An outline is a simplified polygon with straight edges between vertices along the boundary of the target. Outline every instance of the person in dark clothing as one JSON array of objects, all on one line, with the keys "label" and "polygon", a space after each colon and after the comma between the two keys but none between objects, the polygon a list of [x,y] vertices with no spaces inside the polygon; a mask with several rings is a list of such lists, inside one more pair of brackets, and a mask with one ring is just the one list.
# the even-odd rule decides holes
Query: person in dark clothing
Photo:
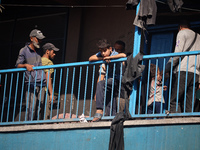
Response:
[{"label": "person in dark clothing", "polygon": [[[30,34],[30,38],[31,42],[27,44],[20,50],[17,61],[16,62],[16,67],[19,68],[26,68],[27,70],[25,73],[25,74],[26,96],[28,105],[28,120],[32,120],[35,119],[37,110],[36,103],[39,102],[42,104],[40,105],[44,105],[44,97],[46,82],[46,80],[44,72],[41,70],[34,70],[33,67],[38,66],[42,66],[41,58],[42,54],[42,50],[38,48],[40,48],[40,46],[41,40],[45,38],[45,37],[41,31],[36,29],[33,29]],[[42,84],[42,89],[41,87]],[[39,118],[39,113],[38,116]]]},{"label": "person in dark clothing", "polygon": [[[107,97],[111,95],[112,88],[112,84],[114,80],[114,88],[116,84],[118,84],[120,76],[120,65],[118,64],[116,64],[115,74],[113,79],[113,64],[109,64],[109,68],[105,68],[108,69],[108,73],[104,75],[106,75],[108,80],[102,80],[97,83],[96,94],[96,112],[94,116],[93,121],[99,121],[103,115],[104,100],[105,92],[105,88],[107,89],[106,95],[107,101],[108,104],[110,98]],[[98,49],[99,47],[99,51],[97,54],[93,55],[89,58],[89,61],[105,60],[105,61],[109,62],[110,59],[125,57],[127,56],[123,53],[120,53],[116,52],[114,48],[112,48],[106,39],[102,39],[97,43]],[[105,85],[106,81],[107,82],[106,87]]]}]

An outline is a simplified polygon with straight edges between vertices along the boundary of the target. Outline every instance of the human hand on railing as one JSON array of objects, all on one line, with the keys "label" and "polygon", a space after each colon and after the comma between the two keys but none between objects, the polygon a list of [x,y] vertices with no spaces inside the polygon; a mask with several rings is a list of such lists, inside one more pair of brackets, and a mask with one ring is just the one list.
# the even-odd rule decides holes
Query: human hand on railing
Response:
[{"label": "human hand on railing", "polygon": [[110,56],[106,56],[108,57],[105,57],[102,59],[108,63],[110,62]]},{"label": "human hand on railing", "polygon": [[34,65],[26,64],[26,67],[27,71],[34,71],[34,68],[33,70]]}]

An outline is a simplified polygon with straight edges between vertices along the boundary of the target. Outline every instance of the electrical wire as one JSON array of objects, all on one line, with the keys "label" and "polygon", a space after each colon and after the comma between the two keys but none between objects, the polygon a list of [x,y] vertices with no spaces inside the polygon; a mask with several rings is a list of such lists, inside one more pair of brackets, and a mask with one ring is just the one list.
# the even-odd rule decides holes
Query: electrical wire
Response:
[{"label": "electrical wire", "polygon": [[[183,9],[191,11],[200,11],[199,9],[194,9],[185,7],[181,7],[181,9]],[[169,5],[167,3],[159,0],[156,0],[156,2],[166,5]]]},{"label": "electrical wire", "polygon": [[[18,7],[40,7],[55,8],[124,8],[127,6],[123,5],[34,5],[18,4],[2,4],[3,6]],[[200,11],[199,9],[195,9],[184,7],[180,7],[183,9],[191,11]],[[167,3],[159,0],[155,0],[157,2],[165,5],[169,5]],[[1,3],[1,0],[0,1]]]},{"label": "electrical wire", "polygon": [[125,8],[125,5],[34,5],[18,4],[3,4],[4,6],[15,7],[49,7],[53,8],[51,7],[58,8],[104,8],[108,7],[119,8],[123,8],[121,7]]}]

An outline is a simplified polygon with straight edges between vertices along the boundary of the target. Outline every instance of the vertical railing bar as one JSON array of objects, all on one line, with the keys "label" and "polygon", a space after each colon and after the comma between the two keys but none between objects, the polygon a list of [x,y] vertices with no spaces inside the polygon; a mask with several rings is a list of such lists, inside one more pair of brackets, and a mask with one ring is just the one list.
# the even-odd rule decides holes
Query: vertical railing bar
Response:
[{"label": "vertical railing bar", "polygon": [[[160,114],[164,113],[163,112],[163,101],[164,95],[163,97],[164,93],[163,91],[164,83],[165,74],[163,73],[162,78],[162,86],[161,99],[161,106],[160,111],[161,109]],[[163,71],[164,73],[165,71],[165,64],[166,58],[164,58],[163,63]],[[166,100],[165,99],[165,101],[166,101]]]},{"label": "vertical railing bar", "polygon": [[86,76],[85,85],[85,89],[84,98],[83,109],[83,113],[85,116],[85,107],[86,99],[87,89],[88,75],[88,65],[87,67]]},{"label": "vertical railing bar", "polygon": [[52,115],[53,105],[54,91],[55,87],[55,83],[56,71],[57,69],[55,67],[54,71],[54,75],[52,76],[54,76],[53,80],[53,84],[52,87],[53,85],[52,93],[51,106],[50,104],[51,109],[50,114],[50,121],[52,119]]},{"label": "vertical railing bar", "polygon": [[81,80],[82,70],[82,66],[80,66],[79,79],[78,93],[77,102],[76,116],[76,118],[78,118],[78,114],[79,104],[80,92]]},{"label": "vertical railing bar", "polygon": [[197,55],[195,55],[195,62],[194,75],[193,89],[192,103],[192,114],[194,110],[194,102],[195,88],[196,74],[196,69],[197,59]]},{"label": "vertical railing bar", "polygon": [[[142,80],[142,75],[140,78],[139,90],[139,94],[138,105],[138,116],[140,113],[140,108],[141,98],[141,94]],[[142,64],[143,66],[143,62],[142,60]]]},{"label": "vertical railing bar", "polygon": [[[121,62],[120,65],[121,65],[120,68],[120,74],[119,87],[118,100],[117,108],[117,112],[119,112],[120,102],[121,88],[122,72],[123,66],[123,62]],[[124,91],[123,90],[123,92],[124,92]]]},{"label": "vertical railing bar", "polygon": [[72,85],[71,96],[70,109],[70,119],[72,115],[72,105],[73,95],[74,85],[75,71],[75,67],[73,67],[73,74]]},{"label": "vertical railing bar", "polygon": [[[43,80],[44,76],[43,78],[44,70],[42,70],[42,73],[40,85],[40,96],[39,100],[38,104],[39,102],[38,107],[38,113],[37,120],[39,120],[39,115],[40,117],[39,113],[40,115],[40,109],[41,101],[42,89],[44,85],[43,84]],[[43,96],[43,104],[45,105],[45,100]],[[42,95],[44,96],[46,95]],[[43,107],[45,107],[44,105]],[[47,89],[47,91],[48,91],[48,90]],[[45,113],[45,112],[44,111],[44,113]],[[44,119],[45,121],[45,118]]]},{"label": "vertical railing bar", "polygon": [[106,76],[105,87],[104,96],[104,100],[103,113],[103,118],[105,115],[105,109],[106,99],[106,95],[107,91],[106,93],[107,89],[107,85],[108,75],[109,65],[107,63],[107,65],[106,69],[107,67],[106,72]]},{"label": "vertical railing bar", "polygon": [[149,89],[150,75],[150,69],[151,59],[149,59],[149,64],[148,71],[148,75],[147,88],[146,101],[146,103],[145,114],[147,114],[148,101],[149,97]]},{"label": "vertical railing bar", "polygon": [[10,85],[9,98],[8,104],[7,115],[7,123],[9,118],[10,105],[11,95],[12,91],[12,87],[13,77],[13,73],[11,73],[11,78]]},{"label": "vertical railing bar", "polygon": [[[36,86],[37,74],[37,70],[36,72],[35,78],[34,89],[33,102],[32,107],[31,120],[32,121],[34,116],[33,115],[33,110],[37,108],[34,107],[34,106],[36,99],[35,101],[36,97],[35,99],[36,95],[35,97]],[[35,112],[37,115],[36,111],[36,109]],[[38,115],[39,115],[39,114],[38,113]]]},{"label": "vertical railing bar", "polygon": [[92,107],[93,95],[93,93],[94,89],[93,91],[94,87],[94,83],[95,69],[95,65],[93,65],[93,69],[92,82],[91,95],[90,107],[90,111],[89,114],[90,112],[89,117],[91,117]]},{"label": "vertical railing bar", "polygon": [[14,104],[13,117],[13,123],[14,121],[16,108],[17,94],[18,88],[19,76],[19,72],[17,72],[17,79],[16,84],[15,97]]},{"label": "vertical railing bar", "polygon": [[155,76],[155,80],[154,89],[155,87],[154,91],[154,95],[153,108],[153,114],[155,114],[155,102],[156,94],[157,80],[158,64],[158,57],[156,60],[156,69]]},{"label": "vertical railing bar", "polygon": [[170,70],[171,68],[170,73],[170,78],[169,91],[168,105],[168,111],[170,111],[170,104],[171,98],[171,94],[172,90],[171,92],[172,83],[172,79],[173,65],[173,58],[172,56],[171,62],[171,66]]},{"label": "vertical railing bar", "polygon": [[185,83],[185,87],[184,100],[184,114],[186,110],[186,100],[187,90],[187,86],[188,72],[188,68],[189,60],[189,56],[187,56],[187,61],[186,74]]},{"label": "vertical railing bar", "polygon": [[99,77],[99,81],[101,81],[101,77],[102,67],[102,63],[100,66]]},{"label": "vertical railing bar", "polygon": [[178,111],[178,103],[179,91],[180,77],[180,73],[181,61],[181,57],[179,57],[179,65],[178,78],[178,82],[177,89],[177,93],[176,106],[176,111]]},{"label": "vertical railing bar", "polygon": [[1,123],[3,120],[3,114],[4,110],[5,96],[6,92],[7,78],[7,73],[5,76],[4,89],[4,93],[2,105],[2,109],[1,118]]},{"label": "vertical railing bar", "polygon": [[65,118],[65,111],[66,107],[65,109],[66,103],[66,98],[67,92],[68,82],[69,68],[67,68],[66,80],[65,87],[65,95],[64,100],[63,113],[63,118]]},{"label": "vertical railing bar", "polygon": [[60,79],[59,88],[58,97],[57,110],[57,119],[59,114],[59,110],[60,98],[60,94],[62,82],[62,72],[63,68],[61,68],[60,71]]},{"label": "vertical railing bar", "polygon": [[113,103],[113,99],[114,87],[115,77],[115,73],[116,63],[114,63],[113,71],[113,75],[112,86],[111,96],[110,105],[110,116],[112,116],[112,109],[113,105],[112,107]]},{"label": "vertical railing bar", "polygon": [[23,78],[22,85],[21,98],[20,104],[19,117],[19,121],[21,121],[21,113],[22,105],[23,97],[24,87],[25,73],[24,71],[23,73]]}]

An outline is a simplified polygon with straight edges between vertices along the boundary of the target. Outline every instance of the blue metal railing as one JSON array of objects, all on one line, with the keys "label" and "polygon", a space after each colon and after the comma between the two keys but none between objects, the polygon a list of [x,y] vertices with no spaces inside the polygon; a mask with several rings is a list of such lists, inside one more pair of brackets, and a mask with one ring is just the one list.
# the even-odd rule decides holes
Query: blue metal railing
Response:
[{"label": "blue metal railing", "polygon": [[[43,83],[34,82],[34,87],[30,82],[30,75],[29,78],[29,82],[25,84],[25,68],[20,68],[0,70],[0,82],[1,86],[0,93],[0,125],[26,124],[41,123],[46,123],[75,121],[79,121],[79,115],[84,114],[87,120],[91,120],[95,112],[95,103],[93,100],[95,95],[96,83],[97,79],[100,74],[98,71],[101,64],[106,62],[101,61],[91,62],[85,62],[70,63],[48,66],[32,67],[36,72],[36,78],[37,76],[37,71],[41,70],[54,68],[54,75],[52,79],[53,95],[57,95],[57,100],[53,104],[53,97],[50,101],[50,108],[47,107],[49,102],[48,97],[48,92],[42,95],[43,85]],[[172,84],[172,70],[173,62],[171,65],[171,72],[168,81],[168,92],[164,92],[163,87],[166,83],[162,79],[162,95],[168,96],[165,100],[165,107],[161,107],[161,112],[158,114],[154,113],[155,107],[155,102],[153,105],[153,114],[147,114],[147,107],[150,84],[150,63],[155,62],[157,72],[159,66],[163,65],[163,71],[165,71],[166,59],[170,57],[179,57],[179,63],[181,60],[181,56],[186,56],[189,62],[189,55],[195,55],[195,67],[197,64],[197,57],[200,53],[200,51],[192,51],[194,52],[171,53],[148,55],[143,55],[143,62],[146,66],[146,69],[138,82],[136,95],[136,99],[130,99],[132,105],[133,103],[136,111],[132,117],[137,118],[147,118],[175,116],[199,116],[200,112],[194,112],[195,94],[195,75],[194,78],[193,89],[192,108],[191,112],[186,112],[186,94],[184,94],[184,101],[183,112],[179,113],[165,113],[165,110],[170,111],[171,90]],[[120,77],[117,96],[115,95],[116,90],[114,90],[115,86],[113,81],[111,92],[109,112],[104,111],[107,109],[106,96],[107,92],[105,92],[103,118],[102,119],[104,120],[113,118],[114,105],[117,104],[115,110],[119,113],[119,108],[124,98],[120,99],[122,83],[121,83],[123,63],[127,58],[122,58],[113,60],[106,66],[109,68],[108,66],[113,64],[113,78],[117,69],[115,69],[116,64],[120,63]],[[33,89],[33,101],[30,105],[29,96],[29,95]],[[46,118],[46,114],[49,109],[50,115],[49,119]],[[107,87],[107,76],[105,79],[105,91]],[[146,92],[142,93],[143,87],[146,87]],[[157,60],[161,58],[163,59],[162,64]],[[157,74],[155,74],[155,81],[157,81]],[[165,79],[165,74],[163,74],[161,78]],[[27,116],[31,111],[31,118]],[[48,79],[46,84],[48,88],[49,83]],[[37,110],[35,117],[33,112]],[[145,101],[141,98],[146,96]],[[35,102],[36,108],[32,107]],[[44,95],[44,101],[42,102],[42,97]],[[186,84],[187,82],[187,72],[186,74]],[[161,105],[164,103],[161,99]],[[44,75],[41,80],[43,82]],[[185,86],[185,90],[187,90],[187,86]],[[108,68],[106,72],[108,75]],[[155,93],[154,95],[154,102],[155,100]],[[197,69],[195,68],[194,74]],[[179,90],[179,85],[177,91]],[[188,71],[188,64],[187,69]]]}]

